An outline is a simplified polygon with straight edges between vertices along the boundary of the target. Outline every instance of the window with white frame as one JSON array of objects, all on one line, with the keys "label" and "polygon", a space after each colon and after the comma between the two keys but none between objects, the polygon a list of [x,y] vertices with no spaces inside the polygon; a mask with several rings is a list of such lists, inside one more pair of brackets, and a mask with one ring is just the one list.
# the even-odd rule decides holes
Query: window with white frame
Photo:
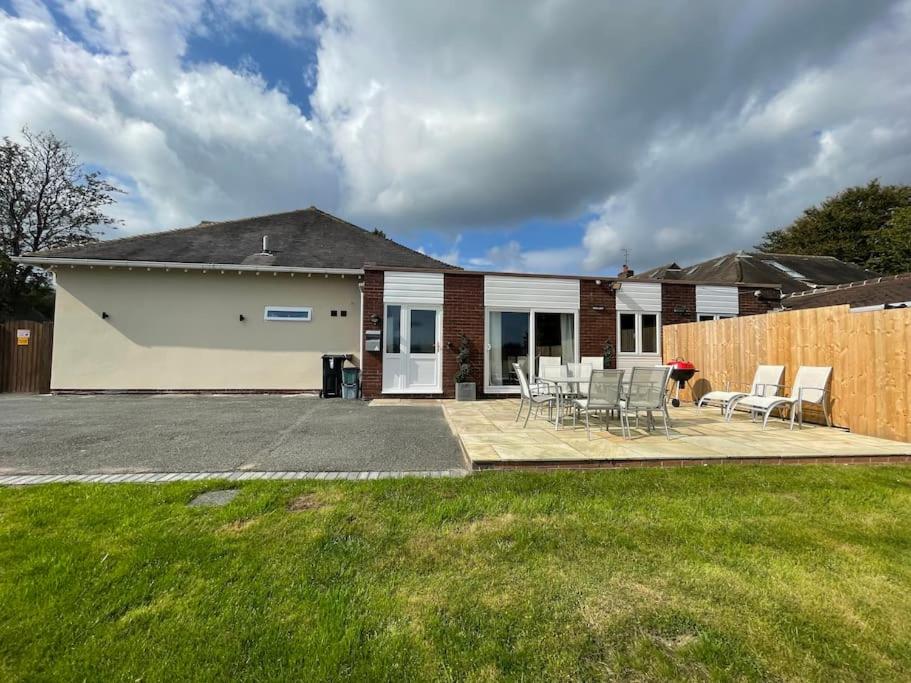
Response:
[{"label": "window with white frame", "polygon": [[700,313],[697,318],[698,322],[711,321],[725,319],[737,317],[729,314],[722,314]]},{"label": "window with white frame", "polygon": [[271,321],[311,322],[312,318],[312,308],[308,307],[265,306],[264,320]]},{"label": "window with white frame", "polygon": [[626,354],[659,354],[660,336],[660,315],[656,313],[646,313],[618,312],[618,338],[619,352]]}]

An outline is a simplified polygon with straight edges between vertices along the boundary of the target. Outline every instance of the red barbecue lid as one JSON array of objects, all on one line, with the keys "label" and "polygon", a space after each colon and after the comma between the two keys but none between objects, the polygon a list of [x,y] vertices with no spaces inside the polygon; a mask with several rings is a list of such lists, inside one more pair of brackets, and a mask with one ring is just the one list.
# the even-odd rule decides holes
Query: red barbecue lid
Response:
[{"label": "red barbecue lid", "polygon": [[667,364],[678,370],[695,370],[695,365],[691,362],[685,360],[681,358],[677,358],[667,363]]}]

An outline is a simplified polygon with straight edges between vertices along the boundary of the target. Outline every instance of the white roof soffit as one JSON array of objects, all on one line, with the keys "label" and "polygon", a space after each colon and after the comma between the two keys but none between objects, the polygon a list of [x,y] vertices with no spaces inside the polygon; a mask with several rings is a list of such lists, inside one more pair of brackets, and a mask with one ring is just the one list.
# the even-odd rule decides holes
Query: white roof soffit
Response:
[{"label": "white roof soffit", "polygon": [[363,275],[363,269],[342,269],[230,264],[206,263],[192,263],[95,259],[57,258],[45,258],[37,256],[30,257],[14,257],[12,261],[23,264],[38,266],[45,269],[62,266],[76,267],[146,269],[187,270],[207,271],[212,270],[260,272],[334,274],[345,275]]}]

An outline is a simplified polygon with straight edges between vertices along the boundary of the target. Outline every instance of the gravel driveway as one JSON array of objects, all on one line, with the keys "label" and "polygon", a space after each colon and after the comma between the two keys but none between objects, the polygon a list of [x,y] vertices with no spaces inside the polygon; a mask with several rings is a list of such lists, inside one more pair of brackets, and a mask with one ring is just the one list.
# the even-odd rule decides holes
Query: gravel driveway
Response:
[{"label": "gravel driveway", "polygon": [[464,467],[460,449],[438,405],[370,407],[362,401],[323,400],[302,396],[194,396],[172,395],[148,396],[53,396],[1,395],[0,400],[0,474],[70,474],[85,473],[226,471],[244,469],[262,471],[377,471],[444,470]]}]

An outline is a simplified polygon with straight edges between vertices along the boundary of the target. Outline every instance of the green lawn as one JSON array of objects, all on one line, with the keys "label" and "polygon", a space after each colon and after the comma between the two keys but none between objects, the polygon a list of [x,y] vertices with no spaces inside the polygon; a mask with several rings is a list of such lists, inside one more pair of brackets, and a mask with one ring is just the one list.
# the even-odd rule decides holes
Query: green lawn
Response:
[{"label": "green lawn", "polygon": [[[361,680],[636,679],[909,679],[911,675],[911,467],[731,467],[696,469],[478,475],[462,480],[402,480],[362,483],[250,482],[226,508],[187,508],[196,493],[221,487],[216,481],[160,485],[58,485],[0,490],[0,680],[328,679],[345,676]],[[288,503],[303,493],[304,510],[288,511]]]}]

